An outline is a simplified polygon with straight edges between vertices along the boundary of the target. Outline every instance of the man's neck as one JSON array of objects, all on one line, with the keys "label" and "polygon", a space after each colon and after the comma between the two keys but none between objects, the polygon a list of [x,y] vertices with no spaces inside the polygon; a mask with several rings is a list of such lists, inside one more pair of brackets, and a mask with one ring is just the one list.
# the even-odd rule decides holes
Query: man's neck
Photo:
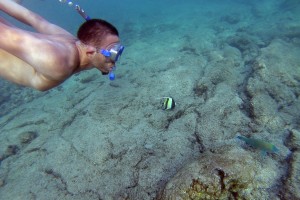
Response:
[{"label": "man's neck", "polygon": [[79,60],[79,64],[76,70],[74,71],[78,72],[84,70],[90,66],[89,60],[87,56],[85,51],[86,47],[85,43],[84,45],[79,39],[77,42],[76,40],[76,44],[75,42],[78,52]]}]

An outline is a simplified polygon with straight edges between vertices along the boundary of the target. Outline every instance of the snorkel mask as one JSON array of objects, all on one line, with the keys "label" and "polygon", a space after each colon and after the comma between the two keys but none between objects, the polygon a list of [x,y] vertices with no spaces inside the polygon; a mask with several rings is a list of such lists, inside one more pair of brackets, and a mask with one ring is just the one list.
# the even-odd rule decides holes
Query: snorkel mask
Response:
[{"label": "snorkel mask", "polygon": [[[124,46],[123,46],[119,43],[118,43],[111,46],[107,49],[101,49],[100,52],[103,55],[108,59],[109,59],[115,63],[116,63],[122,54],[123,50],[124,50]],[[115,78],[115,74],[112,72],[116,70],[116,66],[115,65],[109,73],[109,78],[110,80],[114,80]]]},{"label": "snorkel mask", "polygon": [[[100,53],[106,57],[108,59],[109,59],[115,63],[117,62],[121,55],[124,49],[124,45],[123,47],[120,43],[117,43],[110,46],[106,49],[102,49],[98,52]],[[75,5],[75,8],[78,13],[87,21],[91,19],[79,5]],[[110,80],[114,80],[115,79],[115,75],[113,71],[117,70],[115,65],[109,73],[109,78]],[[73,2],[69,0],[58,0],[63,3],[67,3],[69,6],[73,6]],[[101,74],[105,75],[107,74],[103,73]]]},{"label": "snorkel mask", "polygon": [[123,47],[120,43],[115,44],[111,45],[108,49],[102,49],[101,48],[100,53],[114,62],[117,62],[122,53],[124,49],[124,45]]}]

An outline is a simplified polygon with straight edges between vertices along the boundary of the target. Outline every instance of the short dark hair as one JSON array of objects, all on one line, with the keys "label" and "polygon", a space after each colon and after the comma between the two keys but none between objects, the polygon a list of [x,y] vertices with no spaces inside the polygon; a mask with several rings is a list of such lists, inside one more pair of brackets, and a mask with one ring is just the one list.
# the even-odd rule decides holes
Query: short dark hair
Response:
[{"label": "short dark hair", "polygon": [[85,44],[89,45],[93,45],[98,46],[96,45],[101,45],[103,38],[108,35],[114,35],[119,36],[118,30],[111,24],[108,22],[104,20],[100,19],[90,19],[82,24],[79,28],[77,34],[78,39]]}]

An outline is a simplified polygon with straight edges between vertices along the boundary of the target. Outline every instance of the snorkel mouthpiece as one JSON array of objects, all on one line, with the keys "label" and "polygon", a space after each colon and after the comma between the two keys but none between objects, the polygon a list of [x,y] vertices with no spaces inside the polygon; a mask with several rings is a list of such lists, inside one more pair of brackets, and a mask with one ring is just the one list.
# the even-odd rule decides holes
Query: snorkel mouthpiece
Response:
[{"label": "snorkel mouthpiece", "polygon": [[115,74],[112,72],[110,72],[109,74],[109,78],[112,82],[115,78]]}]

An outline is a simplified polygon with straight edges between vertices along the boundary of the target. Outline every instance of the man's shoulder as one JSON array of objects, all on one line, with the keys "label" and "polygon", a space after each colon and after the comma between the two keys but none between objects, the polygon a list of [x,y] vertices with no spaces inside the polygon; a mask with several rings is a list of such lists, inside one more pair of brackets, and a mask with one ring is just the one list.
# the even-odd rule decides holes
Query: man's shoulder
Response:
[{"label": "man's shoulder", "polygon": [[47,65],[56,66],[58,66],[56,70],[56,71],[61,72],[67,76],[72,74],[77,68],[79,64],[79,56],[78,51],[76,45],[76,38],[67,37],[61,36],[61,38],[55,36],[55,39],[51,42],[54,42],[50,44],[54,46],[50,47],[47,53],[50,54],[50,58],[48,59],[49,63],[47,63]]}]

